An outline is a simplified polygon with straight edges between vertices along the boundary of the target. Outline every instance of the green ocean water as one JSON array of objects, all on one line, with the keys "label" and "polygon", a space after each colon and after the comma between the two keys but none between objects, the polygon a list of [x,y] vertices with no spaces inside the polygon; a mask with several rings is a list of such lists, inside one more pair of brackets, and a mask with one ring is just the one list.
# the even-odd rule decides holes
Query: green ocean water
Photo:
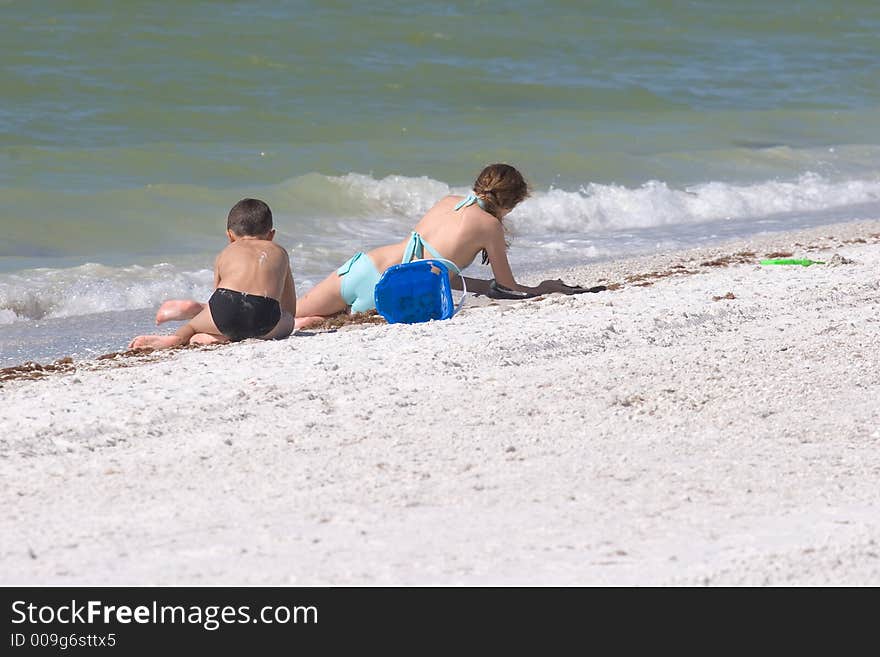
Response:
[{"label": "green ocean water", "polygon": [[312,172],[334,175],[372,172],[375,176],[412,172],[453,183],[467,181],[473,170],[490,160],[516,160],[539,185],[615,181],[633,184],[649,178],[691,181],[701,167],[683,162],[659,172],[650,156],[778,145],[800,147],[863,143],[864,132],[877,133],[876,109],[880,103],[880,6],[875,2],[536,2],[140,2],[51,1],[2,3],[1,185],[97,190],[164,182],[186,182],[205,186],[265,184]]},{"label": "green ocean water", "polygon": [[167,295],[201,292],[228,208],[244,195],[265,198],[273,208],[282,241],[292,249],[298,279],[307,287],[354,250],[396,239],[443,192],[465,189],[483,164],[499,160],[516,164],[531,181],[535,195],[511,216],[517,236],[510,256],[516,266],[535,268],[560,256],[583,259],[708,239],[722,232],[875,215],[880,196],[880,3],[864,0],[835,2],[677,1],[350,2],[37,1],[0,0],[0,324],[148,307]]}]

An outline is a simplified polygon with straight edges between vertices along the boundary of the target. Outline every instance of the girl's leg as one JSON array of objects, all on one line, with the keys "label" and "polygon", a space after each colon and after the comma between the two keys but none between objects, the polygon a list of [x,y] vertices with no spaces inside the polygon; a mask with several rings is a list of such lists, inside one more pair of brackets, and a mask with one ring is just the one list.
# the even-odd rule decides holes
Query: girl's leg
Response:
[{"label": "girl's leg", "polygon": [[168,321],[180,321],[193,319],[197,315],[207,306],[194,300],[175,299],[166,301],[159,307],[156,316],[156,324],[159,325]]},{"label": "girl's leg", "polygon": [[344,311],[349,307],[341,295],[341,277],[334,272],[315,286],[301,298],[297,299],[296,308],[295,329],[307,328],[322,322],[327,318]]}]

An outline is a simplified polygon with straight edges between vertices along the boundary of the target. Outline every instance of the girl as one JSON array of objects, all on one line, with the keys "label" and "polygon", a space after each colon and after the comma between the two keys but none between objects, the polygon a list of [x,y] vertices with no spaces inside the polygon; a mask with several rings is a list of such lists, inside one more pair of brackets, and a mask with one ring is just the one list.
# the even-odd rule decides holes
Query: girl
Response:
[{"label": "girl", "polygon": [[[490,263],[495,281],[465,278],[467,290],[478,293],[519,298],[554,292],[570,293],[583,290],[565,285],[561,280],[545,281],[533,288],[515,282],[508,260],[503,220],[528,194],[527,184],[518,170],[508,164],[491,164],[483,169],[474,181],[472,193],[465,197],[450,195],[437,202],[417,224],[407,240],[356,254],[297,301],[295,325],[297,329],[316,325],[348,308],[353,312],[363,312],[375,308],[373,297],[374,288],[384,271],[394,264],[432,256],[449,260],[464,270],[482,250],[484,264]],[[462,287],[453,277],[453,287]]]}]

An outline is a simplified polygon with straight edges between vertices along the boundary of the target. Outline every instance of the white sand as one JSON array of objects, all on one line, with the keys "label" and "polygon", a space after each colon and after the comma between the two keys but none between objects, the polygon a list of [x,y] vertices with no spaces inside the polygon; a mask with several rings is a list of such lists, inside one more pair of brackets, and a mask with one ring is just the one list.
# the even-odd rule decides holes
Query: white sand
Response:
[{"label": "white sand", "polygon": [[[588,285],[683,264],[701,273],[659,279],[651,286],[469,309],[451,321],[412,326],[358,327],[271,343],[252,342],[213,350],[174,352],[123,368],[93,363],[44,380],[4,382],[0,391],[0,582],[24,584],[880,584],[880,239],[880,221],[761,238],[699,251],[599,264],[560,274]],[[780,247],[822,260],[838,253],[858,262],[834,267],[699,267],[703,260],[748,249],[762,255]],[[868,242],[841,244],[862,235]]]}]

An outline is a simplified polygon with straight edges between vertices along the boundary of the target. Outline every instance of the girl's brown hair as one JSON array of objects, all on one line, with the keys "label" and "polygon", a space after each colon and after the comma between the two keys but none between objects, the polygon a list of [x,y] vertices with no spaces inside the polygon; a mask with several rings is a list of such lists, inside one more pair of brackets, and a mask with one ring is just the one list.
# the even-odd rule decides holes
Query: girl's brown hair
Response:
[{"label": "girl's brown hair", "polygon": [[473,185],[474,193],[484,202],[489,213],[497,216],[501,209],[512,209],[529,195],[528,185],[518,170],[512,166],[501,163],[497,163],[486,166],[477,177]]}]

